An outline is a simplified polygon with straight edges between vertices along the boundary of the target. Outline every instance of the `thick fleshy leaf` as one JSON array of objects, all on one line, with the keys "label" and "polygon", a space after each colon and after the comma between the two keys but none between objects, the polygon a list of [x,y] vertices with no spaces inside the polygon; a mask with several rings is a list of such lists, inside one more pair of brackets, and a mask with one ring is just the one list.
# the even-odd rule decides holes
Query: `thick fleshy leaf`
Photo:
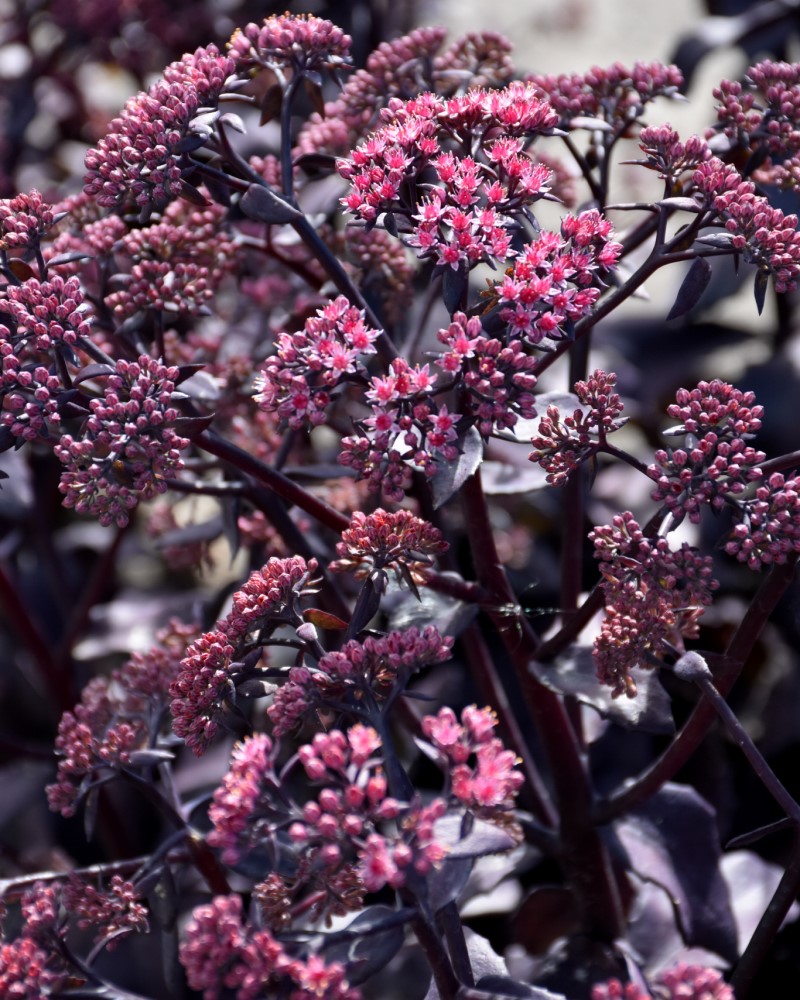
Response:
[{"label": "thick fleshy leaf", "polygon": [[468,287],[469,276],[467,271],[461,268],[455,269],[447,265],[443,271],[442,288],[442,297],[446,308],[451,315],[465,306],[463,300]]},{"label": "thick fleshy leaf", "polygon": [[571,696],[597,710],[602,716],[619,725],[654,733],[667,734],[674,732],[670,699],[660,683],[656,671],[638,670],[635,675],[638,692],[635,698],[612,698],[610,688],[600,683],[597,677],[591,646],[572,645],[552,664],[543,664],[533,661],[530,668],[540,682],[555,692]]},{"label": "thick fleshy leaf", "polygon": [[270,224],[286,224],[303,217],[302,213],[280,197],[277,193],[265,185],[255,183],[250,185],[240,201],[240,208],[245,215],[254,220]]},{"label": "thick fleshy leaf", "polygon": [[692,310],[700,299],[709,283],[712,275],[712,269],[706,258],[698,257],[692,263],[685,276],[672,307],[666,317],[667,321],[672,320],[684,315]]},{"label": "thick fleshy leaf", "polygon": [[96,378],[103,377],[107,377],[114,374],[115,369],[112,365],[101,363],[93,363],[82,368],[73,378],[73,385],[78,385],[85,381]]},{"label": "thick fleshy leaf", "polygon": [[488,460],[483,463],[481,470],[482,483],[484,491],[487,495],[508,495],[526,493],[543,489],[549,486],[547,479],[547,472],[538,465],[533,463],[523,466],[517,466],[510,463]]},{"label": "thick fleshy leaf", "polygon": [[520,1000],[567,1000],[564,994],[557,994],[545,989],[515,980],[505,976],[495,975],[488,975],[480,978],[475,985],[475,989],[482,992],[486,998],[520,998]]},{"label": "thick fleshy leaf", "polygon": [[[478,605],[466,603],[443,594],[423,588],[418,599],[411,594],[403,595],[401,599],[392,609],[389,616],[390,630],[404,629],[413,626],[423,628],[430,624],[434,624],[443,635],[458,637],[477,615]],[[460,580],[457,574],[444,573],[442,576]]]},{"label": "thick fleshy leaf", "polygon": [[283,101],[283,89],[279,83],[273,83],[267,90],[262,100],[261,105],[260,125],[264,125],[280,115]]},{"label": "thick fleshy leaf", "polygon": [[427,905],[433,913],[437,913],[447,905],[457,899],[468,882],[474,862],[468,858],[453,858],[447,857],[441,864],[435,868],[425,877],[424,884],[427,895]]},{"label": "thick fleshy leaf", "polygon": [[754,295],[757,308],[759,315],[762,313],[765,302],[769,281],[769,276],[768,272],[759,269],[756,273],[754,283]]},{"label": "thick fleshy leaf", "polygon": [[435,473],[430,482],[432,492],[434,509],[439,509],[453,494],[457,492],[469,476],[473,474],[481,463],[483,456],[483,442],[479,433],[475,427],[470,427],[464,435],[459,437],[457,444],[460,454],[454,462],[439,462]]},{"label": "thick fleshy leaf", "polygon": [[315,608],[310,608],[303,611],[303,616],[306,621],[324,630],[346,630],[348,624],[337,616],[331,613]]},{"label": "thick fleshy leaf", "polygon": [[470,821],[468,833],[462,834],[462,815],[452,814],[444,817],[436,822],[434,829],[437,841],[448,845],[448,858],[475,858],[485,855],[508,851],[517,846],[518,841],[506,831],[491,823],[475,818]]},{"label": "thick fleshy leaf", "polygon": [[643,805],[615,825],[615,832],[626,853],[630,866],[639,877],[660,886],[670,898],[681,935],[687,944],[707,948],[731,962],[737,956],[737,932],[729,891],[720,869],[721,852],[715,811],[693,788],[670,783],[664,786]]},{"label": "thick fleshy leaf", "polygon": [[[404,939],[404,924],[403,913],[384,905],[375,905],[365,910],[349,923],[344,930],[347,936],[354,935],[350,940],[337,941],[329,947],[324,948],[325,961],[329,964],[335,961],[341,962],[347,968],[347,978],[350,986],[357,986],[387,965],[402,946]],[[406,919],[413,914],[409,911]]]}]

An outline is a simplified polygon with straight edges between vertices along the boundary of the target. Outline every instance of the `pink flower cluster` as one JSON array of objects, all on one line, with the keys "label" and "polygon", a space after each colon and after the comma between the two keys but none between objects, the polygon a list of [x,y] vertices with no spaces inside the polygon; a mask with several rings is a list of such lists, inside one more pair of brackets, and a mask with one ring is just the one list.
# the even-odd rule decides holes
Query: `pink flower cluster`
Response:
[{"label": "pink flower cluster", "polygon": [[179,200],[167,206],[161,221],[149,226],[132,230],[124,235],[115,249],[121,260],[130,260],[130,274],[119,274],[116,279],[124,281],[123,287],[107,296],[105,304],[123,319],[142,309],[158,309],[173,314],[181,312],[196,314],[204,309],[213,297],[224,275],[234,267],[236,256],[235,244],[225,229],[225,209],[216,203],[201,209]]},{"label": "pink flower cluster", "polygon": [[553,75],[531,74],[527,78],[541,96],[550,102],[558,113],[560,127],[569,127],[572,119],[589,117],[604,120],[617,131],[623,131],[636,122],[647,104],[659,97],[673,98],[679,91],[683,83],[683,76],[675,65],[666,66],[657,61],[649,63],[637,61],[631,69],[618,62],[606,68],[595,66],[583,74],[567,74]]},{"label": "pink flower cluster", "polygon": [[344,976],[344,968],[338,963],[325,964],[320,957],[311,954],[306,961],[292,957],[285,947],[266,930],[255,928],[243,920],[241,896],[236,895],[215,897],[210,903],[195,908],[180,947],[179,956],[191,988],[202,992],[203,1000],[220,1000],[231,995],[237,1000],[257,1000],[266,994],[286,996],[290,1000],[315,997],[319,1000],[360,1000],[360,991],[349,988]]},{"label": "pink flower cluster", "polygon": [[594,208],[573,216],[566,216],[562,221],[560,234],[542,230],[537,239],[530,242],[503,279],[495,283],[492,290],[498,301],[501,319],[508,325],[509,335],[536,347],[544,338],[559,339],[565,335],[565,327],[575,322],[589,311],[600,296],[597,279],[616,266],[622,247],[612,239],[613,234],[610,222]]},{"label": "pink flower cluster", "polygon": [[[405,884],[408,869],[424,875],[443,860],[446,850],[436,839],[433,824],[445,814],[447,807],[443,799],[435,799],[424,807],[420,802],[402,803],[389,796],[380,758],[373,756],[382,747],[377,732],[369,727],[357,724],[345,733],[339,730],[317,734],[312,743],[299,748],[298,756],[310,780],[325,784],[318,796],[303,807],[302,820],[292,824],[287,832],[295,845],[318,848],[320,861],[333,869],[355,851],[358,861],[356,869],[368,892],[378,891],[387,884],[396,889]],[[388,824],[393,832],[382,834],[383,824]]]},{"label": "pink flower cluster", "polygon": [[591,1000],[655,1000],[656,997],[665,1000],[735,1000],[732,988],[726,984],[721,974],[717,970],[699,966],[688,965],[681,963],[659,974],[654,983],[655,990],[654,995],[633,984],[623,984],[619,979],[612,979],[602,984],[595,985],[592,989]]},{"label": "pink flower cluster", "polygon": [[297,603],[317,567],[316,560],[307,561],[298,556],[284,559],[272,558],[259,570],[253,573],[241,590],[234,594],[232,607],[226,618],[218,621],[214,630],[203,634],[187,648],[178,673],[169,688],[174,731],[200,756],[218,731],[218,717],[227,698],[231,695],[235,679],[231,670],[232,658],[251,633],[262,630],[272,630],[282,624],[302,625],[302,619]]},{"label": "pink flower cluster", "polygon": [[66,433],[53,450],[64,466],[59,488],[64,495],[63,506],[97,517],[101,524],[127,525],[130,510],[142,500],[148,500],[167,489],[165,478],[183,467],[181,452],[190,442],[178,434],[175,427],[179,414],[171,402],[179,369],[167,366],[143,354],[137,362],[117,361],[114,373],[108,376],[103,396],[90,401],[91,414],[86,420],[79,439]]},{"label": "pink flower cluster", "polygon": [[275,69],[291,68],[295,71],[313,72],[323,68],[334,70],[346,67],[350,60],[349,55],[351,40],[340,28],[329,21],[310,14],[294,15],[287,13],[266,18],[261,25],[251,23],[236,30],[227,46],[239,73],[264,67]]},{"label": "pink flower cluster", "polygon": [[[483,816],[511,808],[524,781],[524,775],[516,769],[520,761],[513,751],[505,749],[501,741],[491,734],[497,723],[496,714],[489,708],[479,709],[474,704],[462,710],[460,724],[451,708],[443,707],[436,716],[426,716],[422,722],[422,730],[447,762],[452,794],[461,804]],[[475,764],[471,767],[468,762],[474,755]]]},{"label": "pink flower cluster", "polygon": [[83,690],[80,703],[70,712],[65,712],[60,721],[55,746],[59,758],[56,782],[46,787],[49,807],[67,817],[73,815],[81,798],[102,774],[114,769],[136,766],[136,752],[152,748],[160,733],[151,727],[163,718],[170,684],[177,675],[186,643],[197,633],[195,627],[173,621],[156,635],[157,644],[145,653],[135,652],[124,666],[107,677],[95,677]]},{"label": "pink flower cluster", "polygon": [[100,205],[113,208],[132,200],[140,206],[161,206],[184,192],[185,151],[203,143],[210,133],[207,124],[194,122],[201,110],[214,107],[236,65],[231,58],[221,55],[214,45],[199,49],[166,67],[162,79],[128,101],[119,117],[111,122],[108,134],[86,156],[85,190]]},{"label": "pink flower cluster", "polygon": [[287,680],[274,695],[273,702],[267,711],[276,736],[290,732],[304,716],[327,701],[334,701],[341,706],[349,702],[355,710],[366,695],[371,699],[386,697],[393,690],[403,690],[410,676],[427,666],[444,662],[451,657],[452,638],[442,636],[434,626],[430,625],[421,630],[415,627],[390,633],[379,638],[367,637],[364,641],[350,640],[339,650],[327,652],[313,669],[304,665],[291,667]]},{"label": "pink flower cluster", "polygon": [[754,405],[755,397],[752,392],[743,392],[719,380],[700,382],[694,390],[679,389],[675,402],[668,407],[668,415],[681,423],[664,433],[685,438],[685,447],[662,449],[655,453],[656,462],[647,471],[657,484],[651,496],[655,501],[663,501],[673,517],[679,520],[686,516],[695,523],[699,522],[702,505],[708,504],[717,512],[733,499],[742,495],[750,483],[762,477],[758,466],[765,458],[764,454],[746,443],[760,429],[763,407]]},{"label": "pink flower cluster", "polygon": [[427,567],[431,564],[433,556],[449,549],[439,529],[406,510],[391,512],[378,508],[369,515],[356,510],[351,517],[350,527],[343,532],[341,540],[335,548],[339,558],[328,565],[331,572],[352,572],[360,579],[374,572],[392,567],[400,580],[407,574],[415,584],[425,583]]},{"label": "pink flower cluster", "polygon": [[553,405],[548,406],[546,416],[540,419],[537,435],[532,438],[533,451],[529,455],[530,460],[539,464],[547,473],[547,481],[554,486],[563,485],[576,469],[595,454],[605,442],[607,434],[620,428],[625,422],[620,416],[624,408],[619,395],[614,391],[617,375],[597,369],[588,380],[577,382],[573,388],[581,406],[562,420],[559,408]]},{"label": "pink flower cluster", "polygon": [[253,839],[258,835],[259,800],[268,796],[269,789],[265,787],[268,776],[274,777],[271,740],[266,734],[258,734],[236,745],[232,753],[230,767],[222,782],[215,791],[209,811],[209,817],[213,826],[207,840],[210,845],[221,850],[223,862],[234,865],[244,852],[243,842],[246,831]]},{"label": "pink flower cluster", "polygon": [[33,188],[28,194],[22,193],[11,199],[0,199],[0,261],[7,257],[8,251],[22,251],[24,256],[28,251],[38,251],[41,238],[56,222],[53,206],[45,202],[40,192]]},{"label": "pink flower cluster", "polygon": [[634,698],[637,686],[630,672],[634,667],[647,668],[653,665],[651,657],[659,654],[663,639],[680,647],[683,636],[694,637],[697,633],[697,622],[718,584],[712,575],[712,559],[686,543],[673,552],[664,538],[647,539],[630,511],[614,516],[611,525],[595,527],[589,535],[594,544],[595,556],[599,563],[605,600],[605,617],[594,645],[595,665],[600,682],[611,687],[613,698],[623,694]]},{"label": "pink flower cluster", "polygon": [[762,274],[773,278],[776,292],[794,291],[797,276],[800,272],[800,234],[797,215],[786,215],[779,209],[773,208],[765,197],[756,194],[754,183],[743,179],[734,166],[725,164],[715,156],[698,165],[692,176],[692,185],[701,204],[715,212],[730,235],[729,244],[732,250],[743,255],[745,260],[756,265]]},{"label": "pink flower cluster", "polygon": [[342,203],[368,225],[384,215],[387,228],[407,234],[407,243],[418,249],[419,258],[431,258],[437,265],[465,272],[482,262],[502,261],[513,254],[511,247],[516,215],[527,215],[529,206],[550,193],[550,169],[527,156],[522,139],[551,131],[556,119],[552,109],[522,84],[513,84],[501,91],[471,90],[464,96],[445,99],[428,92],[406,102],[392,99],[383,115],[386,123],[339,165],[339,173],[350,182],[352,190]]},{"label": "pink flower cluster", "polygon": [[51,939],[57,917],[56,888],[38,883],[22,897],[23,924],[21,932],[14,940],[7,940],[4,933],[0,945],[0,995],[11,1000],[39,1000],[57,990],[65,981],[67,972],[62,955],[54,948]]},{"label": "pink flower cluster", "polygon": [[303,331],[294,334],[280,333],[277,339],[277,353],[265,361],[263,370],[254,382],[255,400],[265,410],[276,413],[293,428],[301,428],[307,421],[315,425],[324,422],[332,390],[349,377],[365,374],[360,358],[375,351],[374,343],[380,332],[367,326],[362,312],[350,305],[346,297],[340,296],[331,301],[306,322]]}]

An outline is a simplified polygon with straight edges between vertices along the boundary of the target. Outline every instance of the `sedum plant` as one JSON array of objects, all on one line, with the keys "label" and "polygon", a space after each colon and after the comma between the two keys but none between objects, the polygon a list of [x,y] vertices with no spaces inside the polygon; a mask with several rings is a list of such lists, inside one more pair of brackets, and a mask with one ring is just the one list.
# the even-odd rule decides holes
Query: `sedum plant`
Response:
[{"label": "sedum plant", "polygon": [[[506,39],[487,31],[450,42],[432,27],[380,44],[356,70],[345,31],[316,15],[281,15],[242,25],[227,42],[186,53],[125,105],[86,156],[82,190],[60,197],[29,190],[0,201],[0,446],[8,454],[6,491],[31,469],[45,533],[101,525],[91,579],[61,604],[52,644],[34,597],[14,584],[36,539],[21,529],[3,561],[0,597],[48,702],[60,715],[46,801],[71,832],[81,816],[88,841],[68,866],[21,866],[1,883],[7,914],[0,959],[0,993],[10,997],[361,998],[408,994],[446,998],[744,998],[752,988],[800,885],[796,861],[799,808],[726,701],[792,583],[800,546],[798,455],[759,450],[763,411],[754,392],[705,373],[678,386],[650,426],[603,331],[662,267],[682,276],[668,320],[689,322],[728,263],[752,284],[758,309],[794,291],[800,267],[798,220],[777,205],[796,188],[800,65],[764,60],[714,92],[715,116],[705,136],[681,136],[661,119],[684,84],[678,67],[646,62],[554,76],[519,72]],[[740,934],[716,810],[684,775],[719,720],[783,817],[729,845],[755,865],[745,846],[790,829],[795,846],[746,938]],[[130,649],[87,678],[72,658],[133,545],[154,544],[184,601],[142,648]],[[530,608],[519,566],[545,519],[550,578],[537,584],[555,606]],[[504,886],[525,898],[493,940],[471,924]],[[125,826],[138,809],[150,817],[145,849],[126,853]],[[602,746],[636,747],[630,767],[601,767]],[[226,545],[234,559],[226,583],[210,569]],[[746,594],[732,624],[720,594]],[[634,201],[617,198],[620,169],[638,193]],[[146,974],[135,975],[125,955],[147,955]],[[145,587],[128,600],[143,614]]]}]

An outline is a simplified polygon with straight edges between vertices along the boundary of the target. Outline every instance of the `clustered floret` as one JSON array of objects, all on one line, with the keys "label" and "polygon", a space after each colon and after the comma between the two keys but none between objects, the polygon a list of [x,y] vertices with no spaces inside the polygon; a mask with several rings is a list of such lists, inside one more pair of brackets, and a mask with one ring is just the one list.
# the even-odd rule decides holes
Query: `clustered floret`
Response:
[{"label": "clustered floret", "polygon": [[42,236],[56,224],[56,217],[52,205],[48,204],[37,189],[33,189],[28,193],[21,193],[11,199],[0,199],[0,261],[6,262],[9,250],[15,253],[21,252],[23,256],[38,250]]},{"label": "clustered floret", "polygon": [[252,23],[236,30],[228,44],[228,48],[239,72],[265,67],[310,72],[325,68],[332,70],[343,68],[350,62],[349,52],[352,39],[331,22],[310,14],[293,15],[287,14],[267,17],[260,25]]},{"label": "clustered floret", "polygon": [[175,430],[179,412],[171,403],[179,371],[143,354],[137,362],[117,361],[114,372],[108,376],[103,396],[89,401],[91,415],[86,419],[80,438],[66,433],[54,448],[55,454],[65,467],[59,484],[64,506],[97,517],[101,524],[127,525],[131,511],[141,500],[148,500],[167,489],[166,478],[184,466],[181,453],[190,443]]},{"label": "clustered floret", "polygon": [[554,486],[563,485],[574,471],[594,455],[604,445],[608,434],[620,428],[626,420],[620,418],[624,406],[614,388],[617,378],[616,374],[597,369],[587,381],[578,381],[574,387],[577,400],[581,405],[562,420],[560,409],[554,405],[548,405],[546,416],[540,419],[536,434],[531,442],[534,447],[528,459],[539,464],[547,473],[547,481]]},{"label": "clustered floret", "polygon": [[351,305],[345,296],[338,296],[306,321],[303,332],[278,334],[276,354],[266,360],[263,370],[254,382],[255,400],[265,410],[276,413],[293,428],[301,428],[308,420],[313,426],[324,422],[332,391],[349,377],[365,373],[361,358],[376,351],[374,344],[380,333],[365,324],[363,312]]},{"label": "clustered floret", "polygon": [[186,168],[185,150],[202,144],[210,133],[199,113],[204,109],[213,108],[236,65],[231,58],[221,55],[216,46],[211,45],[186,55],[166,68],[162,79],[128,101],[120,115],[111,122],[108,134],[86,156],[85,190],[99,205],[114,208],[132,200],[138,205],[159,207],[189,191],[183,177]]},{"label": "clustered floret", "polygon": [[636,685],[631,669],[653,667],[664,642],[680,647],[684,637],[696,637],[699,619],[718,585],[712,576],[713,560],[686,543],[673,552],[664,538],[648,539],[630,511],[614,516],[610,525],[595,527],[589,536],[593,542],[602,578],[601,584],[605,599],[605,617],[593,649],[598,680],[612,688],[612,697],[636,695]]},{"label": "clustered floret", "polygon": [[656,461],[647,471],[657,484],[651,496],[654,500],[663,502],[677,521],[686,516],[695,523],[699,522],[702,505],[707,504],[718,513],[729,499],[741,496],[752,482],[761,478],[759,466],[766,456],[746,443],[760,429],[763,407],[755,405],[755,393],[741,391],[719,380],[700,382],[694,390],[679,389],[675,402],[668,407],[668,415],[681,423],[664,433],[685,438],[685,448],[657,450]]},{"label": "clustered floret", "polygon": [[298,602],[317,566],[316,560],[306,561],[299,556],[285,559],[272,558],[259,570],[252,573],[245,585],[233,595],[231,610],[225,618],[217,622],[215,629],[202,635],[187,649],[178,673],[169,689],[174,732],[199,756],[203,753],[217,732],[224,703],[234,693],[236,675],[232,668],[234,656],[243,649],[249,636],[260,631],[270,632],[282,624],[302,625]]},{"label": "clustered floret", "polygon": [[339,558],[328,565],[332,572],[353,572],[357,578],[365,578],[375,571],[381,572],[392,567],[400,580],[409,577],[414,584],[425,583],[427,567],[432,563],[432,557],[447,550],[448,546],[439,529],[408,511],[402,510],[392,513],[379,508],[368,515],[356,510],[351,517],[350,527],[343,532],[341,540],[335,548]]}]

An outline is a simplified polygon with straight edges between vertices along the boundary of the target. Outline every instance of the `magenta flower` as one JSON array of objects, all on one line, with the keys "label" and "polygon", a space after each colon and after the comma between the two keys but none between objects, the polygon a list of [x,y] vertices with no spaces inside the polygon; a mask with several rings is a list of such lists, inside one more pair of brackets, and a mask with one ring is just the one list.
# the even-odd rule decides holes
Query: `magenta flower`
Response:
[{"label": "magenta flower", "polygon": [[28,251],[35,251],[39,249],[41,237],[55,225],[56,217],[52,206],[45,201],[38,190],[33,189],[27,194],[19,194],[13,198],[0,200],[0,260],[6,257],[9,251],[21,251],[24,257]]},{"label": "magenta flower", "polygon": [[208,837],[208,844],[221,850],[223,860],[228,864],[235,864],[242,854],[242,836],[247,828],[257,819],[257,809],[259,798],[263,793],[263,782],[272,769],[272,744],[268,736],[259,734],[238,744],[233,750],[230,767],[221,784],[215,791],[209,813],[213,828]]},{"label": "magenta flower", "polygon": [[278,68],[309,72],[323,68],[337,70],[349,64],[350,37],[330,21],[308,14],[295,15],[287,13],[266,18],[261,25],[251,23],[236,30],[227,46],[239,72],[261,67]]}]

